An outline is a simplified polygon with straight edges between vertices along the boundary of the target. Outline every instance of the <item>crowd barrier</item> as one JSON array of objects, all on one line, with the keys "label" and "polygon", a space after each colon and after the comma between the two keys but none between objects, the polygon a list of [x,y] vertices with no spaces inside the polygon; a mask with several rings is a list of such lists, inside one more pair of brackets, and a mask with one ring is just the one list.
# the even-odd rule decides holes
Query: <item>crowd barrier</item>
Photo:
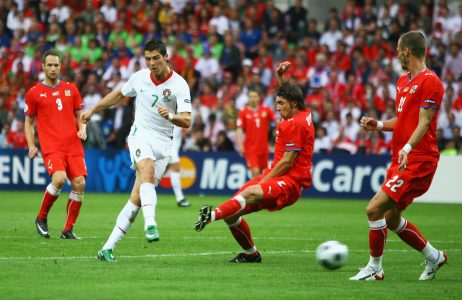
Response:
[{"label": "crowd barrier", "polygon": [[[332,198],[368,199],[379,189],[385,178],[386,172],[390,157],[385,155],[320,155],[313,156],[312,187],[302,193],[305,197]],[[181,154],[180,164],[182,171],[182,177],[181,182],[186,194],[211,195],[231,195],[249,179],[250,173],[247,169],[244,160],[238,154],[229,152],[186,152]],[[102,150],[86,149],[86,162],[88,174],[86,188],[86,192],[118,193],[129,193],[134,181],[134,172],[131,167],[128,151],[124,150]],[[0,190],[43,190],[49,180],[45,167],[41,158],[28,159],[26,150],[0,149]],[[416,201],[427,202],[450,203],[462,203],[462,190],[459,186],[460,182],[457,172],[462,169],[462,156],[442,157],[431,189]],[[172,193],[168,171],[158,186],[158,193]]]}]

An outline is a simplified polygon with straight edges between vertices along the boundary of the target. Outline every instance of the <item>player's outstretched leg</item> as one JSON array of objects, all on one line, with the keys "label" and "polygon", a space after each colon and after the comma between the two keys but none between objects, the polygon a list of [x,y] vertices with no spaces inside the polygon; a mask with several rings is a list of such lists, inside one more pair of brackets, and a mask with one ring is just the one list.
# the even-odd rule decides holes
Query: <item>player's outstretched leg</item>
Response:
[{"label": "player's outstretched leg", "polygon": [[438,251],[438,256],[435,261],[431,261],[426,259],[425,262],[425,266],[424,270],[421,275],[420,274],[419,280],[423,281],[432,280],[435,278],[437,270],[445,264],[447,263],[448,259],[448,258],[447,254],[441,251]]},{"label": "player's outstretched leg", "polygon": [[116,262],[116,261],[113,255],[113,251],[118,242],[123,238],[130,228],[136,217],[140,209],[140,208],[129,200],[124,207],[123,207],[116,220],[116,223],[111,234],[106,242],[98,253],[98,259],[104,261],[112,262]]},{"label": "player's outstretched leg", "polygon": [[421,233],[417,227],[412,223],[401,216],[399,224],[393,231],[407,244],[418,251],[422,253],[425,258],[425,268],[422,274],[420,275],[419,280],[430,280],[434,279],[437,270],[447,262],[447,254],[433,247]]},{"label": "player's outstretched leg", "polygon": [[199,215],[197,220],[195,224],[195,230],[199,232],[199,231],[203,230],[203,229],[207,224],[211,222],[211,218],[212,206],[208,205],[204,205],[199,211]]}]

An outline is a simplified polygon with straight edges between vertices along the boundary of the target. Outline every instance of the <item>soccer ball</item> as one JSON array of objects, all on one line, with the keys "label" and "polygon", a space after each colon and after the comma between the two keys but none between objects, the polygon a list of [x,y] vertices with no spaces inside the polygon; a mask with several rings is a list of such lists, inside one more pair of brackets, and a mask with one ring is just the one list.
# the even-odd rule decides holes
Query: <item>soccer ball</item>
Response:
[{"label": "soccer ball", "polygon": [[348,247],[345,245],[337,241],[326,241],[319,245],[316,250],[316,260],[319,264],[325,268],[330,270],[334,270],[339,268],[343,266],[346,262],[348,257]]}]

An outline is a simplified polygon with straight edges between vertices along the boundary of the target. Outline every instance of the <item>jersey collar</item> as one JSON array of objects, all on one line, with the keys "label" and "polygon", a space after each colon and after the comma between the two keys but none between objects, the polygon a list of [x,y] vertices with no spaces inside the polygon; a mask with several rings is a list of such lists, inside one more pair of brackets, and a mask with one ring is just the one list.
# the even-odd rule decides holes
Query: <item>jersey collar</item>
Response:
[{"label": "jersey collar", "polygon": [[42,81],[39,83],[46,87],[51,88],[55,88],[59,86],[61,82],[61,80],[58,80],[57,84],[53,86],[48,85],[44,83]]},{"label": "jersey collar", "polygon": [[158,85],[162,84],[172,77],[173,73],[173,71],[170,67],[170,71],[169,73],[164,79],[160,81],[156,81],[151,71],[150,73],[150,77],[151,81],[155,84],[154,85],[158,86]]}]

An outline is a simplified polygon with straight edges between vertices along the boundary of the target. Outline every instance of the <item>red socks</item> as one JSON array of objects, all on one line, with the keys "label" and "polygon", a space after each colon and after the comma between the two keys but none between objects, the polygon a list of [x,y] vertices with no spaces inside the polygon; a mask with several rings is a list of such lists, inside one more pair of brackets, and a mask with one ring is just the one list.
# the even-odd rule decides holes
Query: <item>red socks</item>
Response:
[{"label": "red socks", "polygon": [[216,217],[212,220],[218,220],[227,218],[236,214],[245,208],[246,202],[245,204],[245,200],[242,196],[238,195],[232,199],[224,202],[217,207],[213,211]]},{"label": "red socks", "polygon": [[254,243],[252,239],[250,229],[248,223],[243,218],[239,218],[239,220],[234,224],[228,224],[230,230],[232,234],[235,239],[244,250],[246,250],[250,249],[254,247]]},{"label": "red socks", "polygon": [[67,213],[67,217],[63,232],[65,232],[73,228],[75,222],[78,217],[80,210],[82,204],[83,194],[79,194],[73,191],[72,191],[69,197],[66,208]]},{"label": "red socks", "polygon": [[415,225],[408,221],[402,218],[400,224],[394,231],[403,241],[416,250],[421,251],[426,247],[427,241],[420,232]]},{"label": "red socks", "polygon": [[59,193],[60,191],[56,189],[50,184],[49,184],[46,189],[43,197],[39,213],[38,214],[37,219],[46,219],[49,212],[54,203],[57,199],[59,197]]},{"label": "red socks", "polygon": [[369,221],[369,229],[370,227],[369,235],[369,239],[370,255],[373,257],[382,257],[387,237],[387,226],[384,218],[376,221]]}]

